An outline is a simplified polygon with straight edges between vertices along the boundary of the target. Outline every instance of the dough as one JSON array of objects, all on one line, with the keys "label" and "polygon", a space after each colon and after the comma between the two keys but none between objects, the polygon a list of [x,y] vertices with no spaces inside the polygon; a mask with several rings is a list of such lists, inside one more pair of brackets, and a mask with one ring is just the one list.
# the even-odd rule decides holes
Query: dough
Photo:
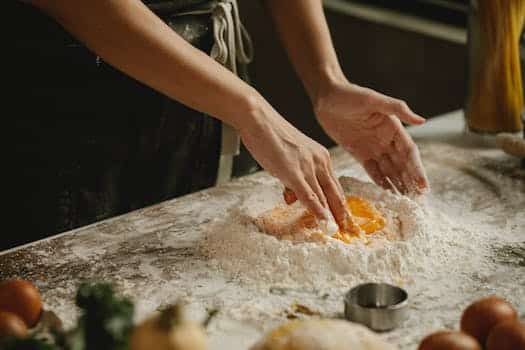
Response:
[{"label": "dough", "polygon": [[374,333],[363,326],[343,320],[327,320],[302,320],[289,322],[273,330],[251,348],[251,350],[396,350],[397,348],[384,342]]}]

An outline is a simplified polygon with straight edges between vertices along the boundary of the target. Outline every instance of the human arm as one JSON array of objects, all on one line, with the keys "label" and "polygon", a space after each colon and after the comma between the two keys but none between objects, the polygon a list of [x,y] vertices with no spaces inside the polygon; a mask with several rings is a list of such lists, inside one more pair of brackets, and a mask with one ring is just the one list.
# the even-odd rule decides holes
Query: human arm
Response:
[{"label": "human arm", "polygon": [[326,211],[327,206],[312,179],[318,177],[335,181],[327,168],[319,168],[316,164],[329,164],[330,160],[324,147],[302,134],[277,113],[254,89],[205,54],[187,43],[152,12],[140,0],[32,0],[33,5],[37,6],[59,22],[70,32],[110,64],[162,93],[195,109],[211,115],[231,125],[238,130],[245,144],[262,166],[296,192],[305,205],[319,217],[325,219],[330,216]]},{"label": "human arm", "polygon": [[375,91],[350,83],[343,73],[337,58],[323,11],[321,0],[264,0],[273,18],[280,36],[291,60],[311,100],[317,118],[324,129],[335,141],[354,155],[375,182],[385,187],[390,187],[388,178],[403,192],[423,192],[429,186],[417,147],[402,126],[401,121],[411,124],[421,124],[425,120],[412,112],[405,102],[381,94]]}]

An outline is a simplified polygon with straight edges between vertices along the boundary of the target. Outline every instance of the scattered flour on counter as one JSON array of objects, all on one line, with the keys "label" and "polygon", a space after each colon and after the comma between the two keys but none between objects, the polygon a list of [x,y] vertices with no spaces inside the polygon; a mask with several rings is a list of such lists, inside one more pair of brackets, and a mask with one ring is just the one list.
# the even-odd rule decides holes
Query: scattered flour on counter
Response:
[{"label": "scattered flour on counter", "polygon": [[449,272],[464,263],[466,256],[482,267],[484,254],[482,241],[483,236],[457,225],[441,212],[432,209],[427,205],[382,189],[371,183],[366,183],[350,177],[342,177],[341,182],[347,195],[356,195],[372,201],[389,220],[398,220],[401,234],[399,239],[389,240],[383,237],[374,238],[367,244],[358,240],[348,244],[332,239],[325,244],[307,242],[295,243],[280,240],[262,233],[253,223],[253,218],[265,210],[279,203],[275,193],[260,193],[246,199],[244,206],[236,209],[220,221],[213,224],[208,231],[200,249],[210,260],[209,265],[237,281],[260,285],[278,284],[310,286],[320,290],[349,286],[366,281],[381,281],[402,285],[409,284],[420,277],[427,278]]},{"label": "scattered flour on counter", "polygon": [[[224,310],[223,319],[264,331],[283,322],[287,318],[283,312],[297,302],[304,303],[324,317],[341,317],[343,296],[352,286],[367,282],[386,282],[401,286],[409,292],[410,317],[400,329],[382,335],[383,339],[398,345],[402,349],[415,349],[421,338],[435,330],[444,328],[456,329],[462,309],[475,298],[497,293],[517,305],[524,293],[515,285],[522,282],[509,279],[498,273],[498,265],[494,263],[492,249],[496,239],[494,225],[487,221],[487,212],[465,212],[465,202],[446,200],[431,194],[415,200],[386,191],[373,184],[345,176],[341,180],[346,192],[373,201],[376,207],[389,218],[400,220],[400,239],[389,240],[384,238],[373,239],[369,245],[357,240],[349,244],[330,239],[326,244],[308,242],[294,243],[262,233],[252,221],[261,213],[283,202],[279,186],[254,194],[224,217],[209,224],[199,248],[214,276],[222,276],[233,284],[242,286],[242,292],[230,298],[219,297]],[[218,323],[210,329],[213,339],[224,332]]]}]

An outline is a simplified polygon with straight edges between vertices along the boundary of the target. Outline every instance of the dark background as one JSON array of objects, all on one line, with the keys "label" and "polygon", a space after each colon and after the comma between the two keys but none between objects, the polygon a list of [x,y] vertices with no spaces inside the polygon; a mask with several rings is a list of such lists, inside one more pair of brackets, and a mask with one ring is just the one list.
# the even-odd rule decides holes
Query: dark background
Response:
[{"label": "dark background", "polygon": [[[136,169],[153,174],[152,167],[143,162],[153,159],[146,146],[134,132],[120,140],[117,136],[127,122],[114,117],[122,106],[128,106],[137,116],[137,130],[156,130],[156,110],[150,106],[159,106],[156,94],[144,99],[133,99],[135,106],[115,96],[131,96],[143,96],[142,87],[104,65],[100,69],[95,63],[95,56],[66,34],[53,36],[50,42],[40,39],[60,30],[58,26],[35,12],[35,17],[24,17],[24,23],[14,16],[6,20],[6,31],[17,29],[22,44],[31,48],[26,55],[6,55],[18,64],[5,64],[9,73],[23,71],[28,83],[15,74],[5,74],[13,77],[13,90],[18,98],[5,100],[15,105],[11,110],[26,111],[20,115],[28,117],[28,121],[17,116],[8,120],[28,126],[20,138],[13,132],[17,155],[7,168],[13,179],[9,178],[8,203],[17,203],[16,199],[23,198],[22,205],[12,205],[21,216],[8,215],[18,227],[13,242],[2,240],[9,246],[20,238],[25,242],[125,212],[165,198],[149,198],[150,188],[144,187],[146,196],[138,194],[139,202],[127,198],[130,191],[106,190],[114,183],[113,178],[97,177],[109,164],[110,173],[120,178],[120,170],[114,171],[115,164],[128,164],[126,160],[133,159],[136,164],[121,173],[136,174],[142,181],[129,181],[130,184],[157,182],[128,169]],[[432,37],[432,22],[427,22],[430,33],[406,29],[399,25],[371,21],[330,7],[326,13],[335,46],[344,70],[351,81],[404,100],[418,113],[426,117],[431,117],[461,108],[465,101],[467,50],[464,42]],[[309,101],[280,44],[269,17],[259,0],[239,0],[243,20],[255,43],[255,60],[249,68],[253,84],[279,112],[305,133],[327,146],[333,145],[314,118]],[[436,5],[450,0],[422,0],[402,1],[362,0],[375,11],[389,11],[465,29],[467,12],[451,7]],[[41,110],[57,111],[58,119],[39,118]],[[101,112],[95,100],[114,108],[108,120],[106,110]],[[57,216],[69,218],[62,226],[55,226]],[[110,195],[126,192],[126,198],[115,200]],[[348,0],[325,0],[347,5],[356,3]],[[62,126],[67,125],[76,133],[62,133]],[[40,100],[24,99],[34,91]],[[35,60],[44,60],[46,68],[33,64]],[[68,156],[51,162],[55,153]],[[118,145],[103,143],[107,140],[119,141]],[[78,114],[81,124],[69,116]],[[62,54],[70,58],[65,65]],[[156,133],[152,132],[149,140],[154,140]],[[205,148],[203,154],[213,154]],[[23,229],[21,223],[32,227]],[[98,89],[101,80],[104,89]],[[65,143],[67,152],[61,152]],[[192,181],[182,180],[182,185]],[[34,21],[43,21],[42,26]]]},{"label": "dark background", "polygon": [[[372,88],[389,95],[403,99],[419,114],[428,118],[457,109],[462,108],[465,99],[467,52],[466,44],[460,44],[418,33],[370,21],[326,8],[326,14],[336,49],[344,71],[352,82]],[[254,85],[280,113],[303,131],[328,146],[333,145],[315,121],[308,98],[295,74],[277,37],[271,20],[259,1],[241,0],[240,7],[244,22],[255,44],[255,58],[250,68],[250,74]],[[434,1],[422,0],[400,1],[367,0],[362,2],[375,6],[465,29],[467,21],[466,10],[467,0],[441,2],[437,6]]]}]

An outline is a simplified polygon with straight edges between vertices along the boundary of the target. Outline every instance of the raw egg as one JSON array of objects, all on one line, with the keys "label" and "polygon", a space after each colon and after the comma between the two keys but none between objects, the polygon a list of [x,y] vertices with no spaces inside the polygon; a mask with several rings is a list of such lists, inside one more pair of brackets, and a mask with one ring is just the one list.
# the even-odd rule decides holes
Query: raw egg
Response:
[{"label": "raw egg", "polygon": [[5,338],[12,337],[22,338],[26,336],[28,332],[28,329],[25,323],[20,317],[13,313],[5,311],[0,311],[0,340]]},{"label": "raw egg", "polygon": [[363,198],[352,196],[348,196],[346,200],[347,208],[349,215],[346,223],[346,227],[342,230],[339,230],[332,238],[338,239],[346,243],[350,243],[353,237],[357,237],[361,235],[361,233],[372,234],[384,228],[386,223],[385,219],[379,211],[369,202]]},{"label": "raw egg", "polygon": [[493,328],[487,339],[486,350],[525,350],[525,324],[517,320],[512,320],[500,323]]},{"label": "raw egg", "polygon": [[40,294],[37,288],[33,284],[28,281],[20,279],[13,279],[0,283],[0,310],[11,312],[22,318],[28,327],[33,327],[37,322],[40,316],[42,309],[42,302]]},{"label": "raw egg", "polygon": [[501,322],[517,319],[517,313],[510,303],[503,299],[495,296],[491,296],[477,301],[470,305],[463,313],[461,320],[461,329],[462,331],[471,335],[477,339],[480,344],[485,344],[487,338],[494,326]]},{"label": "raw egg", "polygon": [[[256,225],[264,232],[282,240],[325,242],[326,238],[324,230],[320,225],[316,217],[308,210],[301,206],[287,205],[289,206],[279,206],[263,213],[255,219]],[[349,244],[355,238],[373,234],[383,229],[386,225],[387,221],[380,211],[376,209],[373,203],[363,198],[352,196],[346,197],[346,203],[348,215],[344,227],[342,227],[331,237]],[[289,190],[285,190],[284,196],[287,203],[291,202],[293,198],[289,197],[294,193]]]},{"label": "raw egg", "polygon": [[418,348],[418,350],[481,350],[481,347],[475,338],[465,333],[456,331],[439,331],[428,336],[423,339]]}]

